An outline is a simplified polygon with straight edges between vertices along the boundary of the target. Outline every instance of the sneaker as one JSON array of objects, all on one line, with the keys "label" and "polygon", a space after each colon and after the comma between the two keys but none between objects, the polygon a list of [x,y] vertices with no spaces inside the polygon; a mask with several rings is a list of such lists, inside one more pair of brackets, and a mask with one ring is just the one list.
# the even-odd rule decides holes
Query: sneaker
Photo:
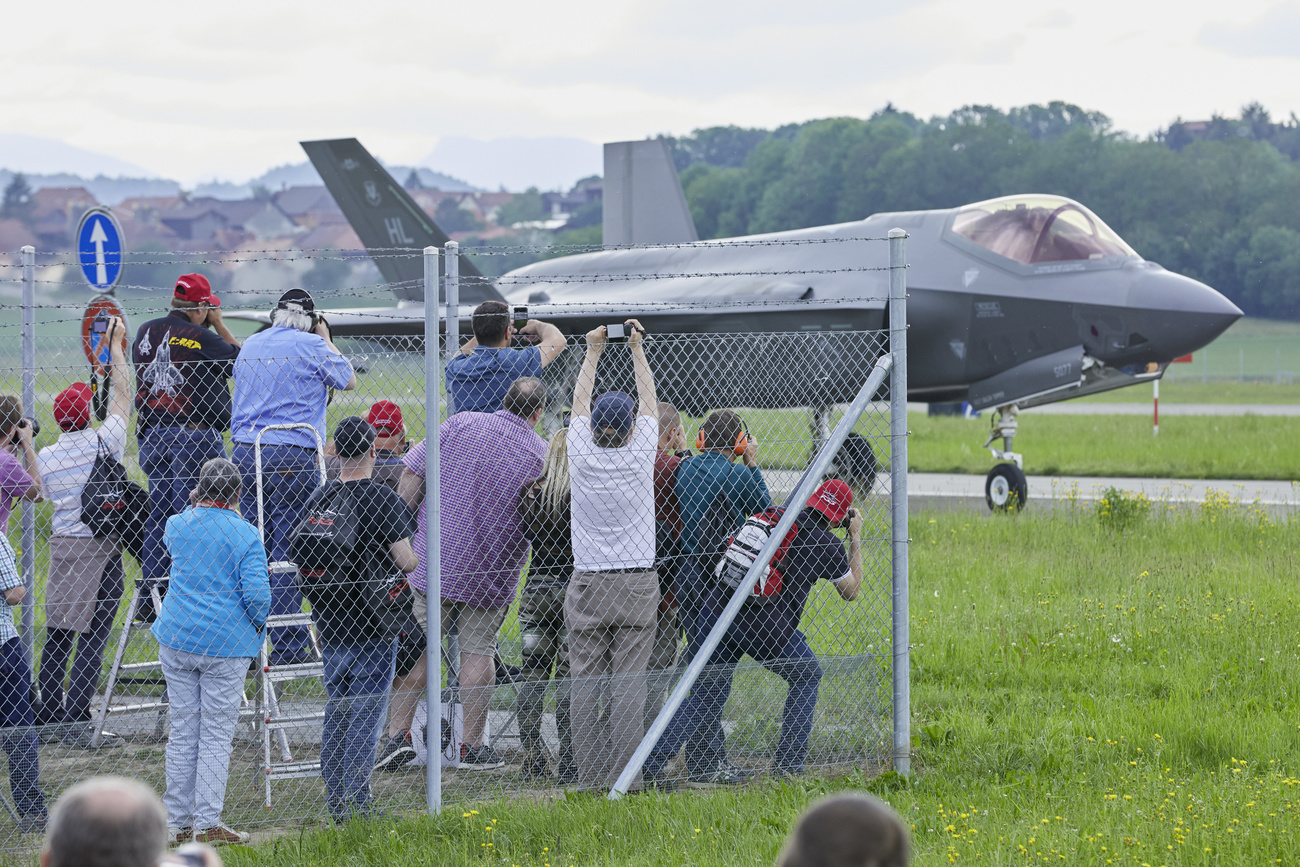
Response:
[{"label": "sneaker", "polygon": [[415,759],[416,753],[411,742],[411,734],[409,730],[405,730],[390,738],[381,751],[374,765],[374,771],[395,771],[407,765]]},{"label": "sneaker", "polygon": [[755,776],[754,772],[734,766],[728,761],[722,761],[715,770],[705,773],[693,773],[688,776],[687,786],[694,788],[711,788],[742,785],[751,781]]},{"label": "sneaker", "polygon": [[85,723],[76,723],[61,736],[61,743],[66,746],[81,749],[100,749],[120,746],[124,740],[120,735],[107,730],[101,731],[98,746],[93,745],[94,725]]},{"label": "sneaker", "polygon": [[46,813],[35,813],[25,814],[19,817],[18,822],[18,826],[21,833],[45,833],[48,818]]},{"label": "sneaker", "polygon": [[195,831],[192,839],[197,843],[204,843],[215,846],[220,845],[238,845],[248,843],[251,838],[248,833],[237,831],[222,823],[214,827]]},{"label": "sneaker", "polygon": [[505,760],[489,746],[484,745],[472,748],[467,744],[461,743],[460,761],[456,764],[459,769],[480,770],[488,770],[500,768],[505,765]]},{"label": "sneaker", "polygon": [[167,833],[168,845],[177,845],[191,841],[193,834],[193,830],[192,826],[182,826],[184,827],[168,826]]},{"label": "sneaker", "polygon": [[503,663],[499,657],[494,657],[494,664],[495,667],[494,672],[496,685],[501,686],[517,684],[523,682],[525,679],[522,672],[522,667]]},{"label": "sneaker", "polygon": [[642,791],[649,792],[671,793],[677,789],[677,781],[669,777],[664,769],[653,771],[643,767],[642,776]]}]

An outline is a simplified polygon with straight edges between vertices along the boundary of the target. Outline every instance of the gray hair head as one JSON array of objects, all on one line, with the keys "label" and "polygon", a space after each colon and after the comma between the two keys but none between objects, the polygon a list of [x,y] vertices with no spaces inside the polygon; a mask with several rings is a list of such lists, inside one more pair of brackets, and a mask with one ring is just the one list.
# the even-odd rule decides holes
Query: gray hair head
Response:
[{"label": "gray hair head", "polygon": [[193,496],[198,500],[211,500],[226,503],[234,503],[238,501],[242,483],[242,477],[237,467],[230,461],[224,458],[212,458],[203,464]]},{"label": "gray hair head", "polygon": [[166,847],[167,813],[155,792],[138,781],[118,777],[102,776],[81,782],[66,790],[50,812],[45,848],[48,855],[48,867],[156,867]]},{"label": "gray hair head", "polygon": [[313,325],[311,314],[294,309],[274,309],[271,315],[272,326],[279,326],[291,328],[305,332],[311,332]]}]

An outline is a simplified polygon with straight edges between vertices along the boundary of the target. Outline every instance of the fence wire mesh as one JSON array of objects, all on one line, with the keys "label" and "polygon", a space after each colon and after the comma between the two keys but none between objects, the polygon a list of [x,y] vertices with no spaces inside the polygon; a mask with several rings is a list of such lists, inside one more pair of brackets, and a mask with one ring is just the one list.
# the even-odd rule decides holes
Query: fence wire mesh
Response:
[{"label": "fence wire mesh", "polygon": [[[127,306],[125,355],[93,377],[82,354],[78,300],[67,293],[37,307],[35,402],[20,413],[40,422],[33,473],[20,436],[1,453],[5,505],[23,493],[18,467],[39,478],[45,500],[35,506],[33,634],[4,645],[3,720],[13,805],[0,813],[0,848],[22,847],[28,818],[74,782],[104,772],[136,777],[164,793],[171,826],[221,843],[246,831],[372,812],[424,811],[426,761],[441,763],[443,799],[453,801],[564,787],[606,788],[620,772],[729,593],[714,568],[746,517],[786,504],[804,469],[888,345],[888,332],[837,328],[782,332],[657,333],[649,314],[644,341],[609,341],[596,359],[583,337],[529,328],[543,345],[459,355],[444,371],[451,388],[430,418],[441,424],[442,724],[429,725],[424,697],[424,566],[425,346],[412,335],[318,338],[308,309],[301,320],[237,339],[209,318],[168,311],[172,287],[142,287]],[[655,787],[731,785],[759,776],[887,765],[891,752],[891,608],[890,415],[883,389],[837,454],[830,476],[843,480],[805,514],[781,559],[782,589],[748,603],[647,764],[645,780]],[[97,538],[82,512],[96,457],[120,460],[148,501],[115,500],[143,519],[123,537]],[[16,306],[1,317],[0,393],[22,393]],[[379,300],[371,285],[315,294],[321,309],[342,298]],[[265,311],[285,288],[248,290],[240,306]],[[290,265],[269,252],[242,266]],[[542,385],[518,384],[500,407],[513,379],[537,373]]]}]

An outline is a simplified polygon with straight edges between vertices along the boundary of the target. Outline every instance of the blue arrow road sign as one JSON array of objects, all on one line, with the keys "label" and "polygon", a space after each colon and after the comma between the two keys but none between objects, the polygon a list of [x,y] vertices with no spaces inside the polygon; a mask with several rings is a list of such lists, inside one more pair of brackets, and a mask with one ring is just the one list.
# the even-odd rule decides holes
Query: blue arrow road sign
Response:
[{"label": "blue arrow road sign", "polygon": [[102,208],[92,208],[83,215],[78,228],[77,243],[80,264],[83,274],[92,287],[101,291],[110,291],[120,279],[122,270],[123,236],[120,226],[110,212]]}]

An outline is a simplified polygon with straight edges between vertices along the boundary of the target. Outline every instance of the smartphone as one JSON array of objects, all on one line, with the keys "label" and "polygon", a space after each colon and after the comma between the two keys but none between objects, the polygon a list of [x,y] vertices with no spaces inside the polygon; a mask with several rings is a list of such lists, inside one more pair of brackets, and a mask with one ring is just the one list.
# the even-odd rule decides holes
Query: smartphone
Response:
[{"label": "smartphone", "polygon": [[526,306],[515,306],[513,309],[513,325],[516,330],[522,330],[528,324],[528,311]]},{"label": "smartphone", "polygon": [[629,330],[624,323],[611,324],[606,326],[606,336],[608,341],[623,341],[627,339]]}]

